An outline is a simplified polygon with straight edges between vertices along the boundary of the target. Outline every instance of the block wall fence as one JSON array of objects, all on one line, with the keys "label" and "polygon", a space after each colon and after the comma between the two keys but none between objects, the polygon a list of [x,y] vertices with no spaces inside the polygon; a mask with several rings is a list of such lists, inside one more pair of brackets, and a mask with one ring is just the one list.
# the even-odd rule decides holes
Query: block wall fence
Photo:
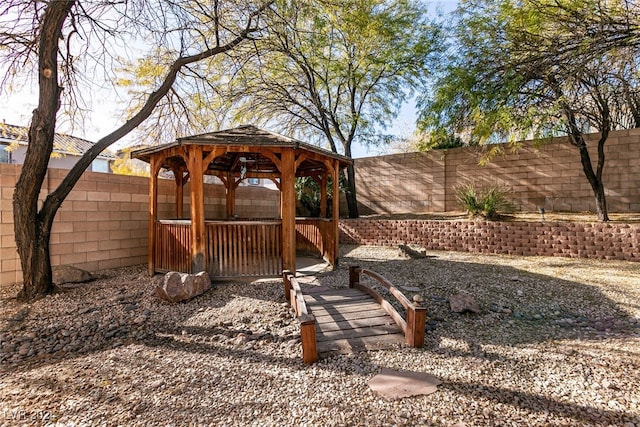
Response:
[{"label": "block wall fence", "polygon": [[340,241],[344,244],[354,244],[392,246],[403,244],[413,244],[432,250],[525,256],[550,256],[624,260],[640,262],[640,224],[600,223],[511,222],[407,220],[345,219],[340,222]]},{"label": "block wall fence", "polygon": [[[52,266],[68,264],[90,271],[147,263],[148,243],[149,178],[90,172],[85,172],[58,211],[53,227],[50,246]],[[20,165],[0,164],[0,285],[22,281],[22,274],[15,244],[12,201],[15,184],[21,170]],[[236,211],[240,217],[278,217],[280,194],[276,191],[259,187],[238,187],[236,194]],[[225,214],[225,191],[222,185],[206,184],[205,189],[206,218],[223,218]],[[160,219],[175,218],[174,181],[161,179],[159,183],[158,211]],[[49,169],[41,194],[42,199],[59,184],[68,171],[57,169]],[[185,189],[185,216],[189,217],[189,185]]]},{"label": "block wall fence", "polygon": [[[548,211],[563,211],[572,212],[595,211],[594,197],[590,186],[583,172],[577,148],[569,144],[566,138],[555,138],[537,148],[533,141],[520,142],[515,152],[506,144],[495,145],[504,149],[504,155],[498,155],[486,166],[478,165],[483,152],[477,147],[467,147],[418,153],[395,154],[355,160],[357,196],[361,215],[374,214],[436,212],[459,211],[463,209],[456,203],[455,189],[464,184],[473,183],[480,185],[500,185],[510,190],[510,197],[520,211],[535,211],[542,206]],[[605,145],[606,162],[603,176],[609,212],[640,212],[640,129],[613,131]],[[589,135],[589,143],[594,154],[598,134]],[[594,165],[598,158],[591,158]]]}]

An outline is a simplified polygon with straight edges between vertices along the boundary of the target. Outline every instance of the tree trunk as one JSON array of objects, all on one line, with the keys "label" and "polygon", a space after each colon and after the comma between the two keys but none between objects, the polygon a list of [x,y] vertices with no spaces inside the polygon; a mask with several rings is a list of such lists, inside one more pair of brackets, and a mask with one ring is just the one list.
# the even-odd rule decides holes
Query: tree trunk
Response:
[{"label": "tree trunk", "polygon": [[[600,136],[597,148],[597,166],[595,172],[592,164],[588,146],[585,140],[581,129],[578,125],[575,112],[570,108],[568,104],[563,103],[563,108],[565,116],[567,120],[569,141],[573,145],[577,147],[579,151],[583,171],[592,188],[595,199],[596,207],[596,212],[599,220],[604,222],[609,221],[604,186],[602,178],[605,162],[605,156],[604,147],[608,137],[610,129],[609,110],[605,102],[599,104],[601,105],[603,114],[602,121],[600,128]],[[558,97],[562,97],[562,93],[557,82],[552,82]]]},{"label": "tree trunk", "polygon": [[602,177],[602,172],[605,160],[603,147],[606,140],[606,136],[599,141],[598,158],[598,171],[594,172],[587,145],[582,135],[572,137],[574,143],[579,149],[583,171],[591,186],[594,194],[596,207],[596,212],[599,220],[605,222],[609,221],[606,199]]},{"label": "tree trunk", "polygon": [[58,44],[62,39],[62,27],[77,0],[58,0],[48,2],[41,26],[38,30],[39,102],[33,116],[29,132],[29,142],[22,169],[14,194],[14,228],[17,248],[23,274],[23,288],[18,297],[26,302],[48,293],[53,289],[49,247],[51,231],[55,215],[63,202],[92,161],[105,149],[133,130],[151,114],[157,104],[171,89],[181,69],[188,65],[234,49],[258,28],[253,26],[254,19],[273,2],[269,0],[248,16],[245,28],[226,44],[220,44],[193,55],[178,57],[172,64],[160,87],[151,93],[139,111],[120,127],[94,144],[76,163],[69,171],[57,188],[46,197],[38,212],[38,197],[47,172],[48,162],[52,151],[55,132],[56,115],[59,108],[62,88],[58,86]]},{"label": "tree trunk", "polygon": [[[359,216],[357,200],[356,181],[354,164],[350,164],[346,169],[345,179],[346,181],[346,189],[345,193],[347,204],[349,218],[358,218]],[[355,127],[352,127],[348,139],[343,138],[340,133],[340,139],[344,148],[344,156],[352,160],[352,156],[351,147],[355,133]]]},{"label": "tree trunk", "polygon": [[39,98],[38,107],[34,110],[29,132],[29,143],[20,175],[17,181],[13,199],[15,240],[23,274],[23,287],[18,296],[18,300],[27,301],[50,292],[53,287],[49,248],[51,227],[56,210],[44,209],[38,213],[38,197],[47,172],[48,163],[53,147],[53,140],[55,132],[56,115],[59,108],[62,88],[58,84],[58,44],[61,39],[62,28],[76,0],[62,0],[50,3],[47,7],[42,24],[38,49],[39,85]]},{"label": "tree trunk", "polygon": [[359,216],[357,200],[356,189],[355,174],[355,170],[353,165],[349,165],[346,170],[346,177],[347,187],[346,196],[348,211],[349,218],[358,218]]},{"label": "tree trunk", "polygon": [[599,185],[593,189],[595,197],[597,215],[599,220],[605,222],[609,221],[608,212],[605,193],[604,186],[600,180]]}]

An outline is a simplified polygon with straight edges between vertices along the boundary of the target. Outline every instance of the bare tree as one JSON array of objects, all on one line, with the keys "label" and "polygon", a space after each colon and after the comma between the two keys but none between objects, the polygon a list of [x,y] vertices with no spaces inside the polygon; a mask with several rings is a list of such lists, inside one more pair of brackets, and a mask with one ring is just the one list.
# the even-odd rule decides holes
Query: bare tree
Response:
[{"label": "bare tree", "polygon": [[[183,2],[165,1],[89,1],[75,0],[39,1],[11,0],[0,5],[3,30],[0,34],[1,61],[9,68],[4,83],[25,66],[36,64],[39,91],[37,108],[33,112],[29,133],[29,144],[14,196],[15,237],[25,283],[19,295],[20,300],[29,301],[50,292],[53,286],[49,248],[51,230],[56,213],[83,173],[100,152],[132,131],[151,115],[155,107],[172,89],[190,65],[230,52],[259,32],[259,17],[272,2],[268,0],[255,6],[242,1]],[[55,190],[48,195],[38,208],[38,198],[53,147],[53,141],[60,105],[66,102],[71,112],[81,99],[79,93],[83,79],[92,80],[86,70],[97,69],[116,58],[113,49],[142,40],[163,47],[162,60],[156,64],[163,70],[157,86],[145,95],[145,100],[123,125],[101,139],[81,157]],[[89,63],[84,73],[78,68],[81,58]]]}]

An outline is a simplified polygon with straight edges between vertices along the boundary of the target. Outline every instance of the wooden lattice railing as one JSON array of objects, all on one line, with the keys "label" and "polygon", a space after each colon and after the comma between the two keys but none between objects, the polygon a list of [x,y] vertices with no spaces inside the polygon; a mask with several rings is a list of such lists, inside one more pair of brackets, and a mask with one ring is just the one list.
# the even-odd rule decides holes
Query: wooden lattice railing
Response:
[{"label": "wooden lattice railing", "polygon": [[[358,289],[372,296],[402,329],[405,335],[405,340],[406,344],[412,347],[419,347],[424,346],[426,317],[426,308],[421,306],[419,301],[412,302],[388,280],[381,275],[372,271],[355,266],[350,266],[349,271],[349,287]],[[360,282],[360,275],[366,275],[374,279],[385,288],[397,299],[406,311],[406,319],[387,301],[378,293]]]}]

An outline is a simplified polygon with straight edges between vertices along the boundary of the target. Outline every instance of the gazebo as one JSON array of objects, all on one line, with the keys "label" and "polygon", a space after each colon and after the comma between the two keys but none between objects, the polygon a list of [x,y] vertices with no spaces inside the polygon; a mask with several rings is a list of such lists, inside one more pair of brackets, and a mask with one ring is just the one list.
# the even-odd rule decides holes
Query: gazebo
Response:
[{"label": "gazebo", "polygon": [[[339,178],[340,170],[350,164],[350,159],[306,143],[251,126],[242,126],[237,128],[181,138],[171,143],[133,151],[130,156],[150,163],[149,234],[149,273],[176,271],[191,273],[207,271],[212,278],[279,276],[282,270],[296,271],[296,248],[313,249],[335,268],[338,260]],[[235,214],[235,193],[240,183],[247,178],[271,179],[280,191],[280,218],[237,218]],[[294,186],[297,177],[307,176],[317,181],[321,189],[320,218],[296,218],[296,195]],[[205,218],[204,179],[206,175],[217,176],[224,185],[226,193],[226,218]],[[175,181],[175,218],[158,219],[158,180],[161,169],[171,170]],[[190,196],[189,216],[184,215],[184,187],[189,182]],[[329,217],[327,187],[330,180],[333,184],[331,213]]]}]

